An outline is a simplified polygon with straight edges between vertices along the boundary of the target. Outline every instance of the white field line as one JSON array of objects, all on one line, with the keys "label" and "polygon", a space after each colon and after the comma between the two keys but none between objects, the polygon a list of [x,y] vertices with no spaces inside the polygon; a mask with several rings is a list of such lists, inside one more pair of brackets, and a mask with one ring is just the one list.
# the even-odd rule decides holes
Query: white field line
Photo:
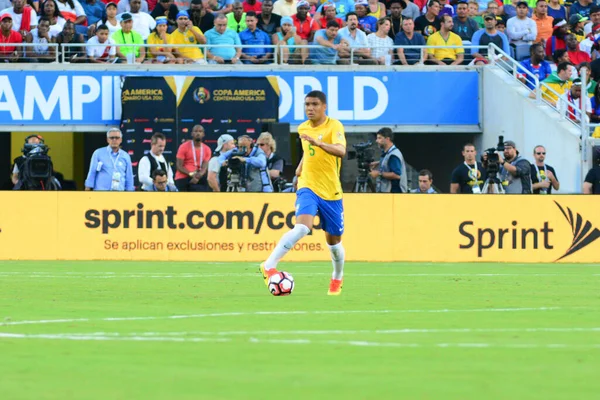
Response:
[{"label": "white field line", "polygon": [[[299,344],[333,345],[367,347],[423,348],[473,348],[477,349],[490,348],[538,349],[600,349],[600,344],[565,344],[561,343],[553,344],[531,344],[525,343],[521,344],[515,343],[434,343],[430,344],[420,343],[403,343],[387,342],[324,340],[317,341],[309,339],[261,339],[252,337],[248,339],[248,343],[257,344],[286,344],[288,345]],[[118,341],[183,342],[231,342],[233,339],[225,338],[185,337],[158,337],[136,336],[123,337],[105,336],[67,336],[51,334],[31,334],[9,333],[0,333],[0,338],[13,339],[35,339],[58,340],[87,341]]]},{"label": "white field line", "polygon": [[235,312],[217,313],[195,314],[164,316],[125,317],[87,318],[61,319],[28,320],[20,321],[10,321],[0,322],[0,326],[26,325],[47,324],[82,322],[105,321],[128,321],[151,320],[162,320],[223,317],[278,315],[308,315],[331,314],[381,314],[404,313],[442,313],[501,312],[547,311],[564,309],[560,307],[538,307],[536,308],[491,308],[469,309],[452,309],[408,310],[335,310],[313,311],[269,311],[247,312]]}]

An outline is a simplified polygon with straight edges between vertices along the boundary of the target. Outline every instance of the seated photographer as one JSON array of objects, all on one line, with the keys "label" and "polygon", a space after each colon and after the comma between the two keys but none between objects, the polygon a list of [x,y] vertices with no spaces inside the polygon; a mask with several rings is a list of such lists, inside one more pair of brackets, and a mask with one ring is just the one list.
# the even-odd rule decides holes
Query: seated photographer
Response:
[{"label": "seated photographer", "polygon": [[455,194],[480,194],[487,177],[487,172],[482,163],[476,161],[476,149],[475,145],[471,143],[468,143],[463,146],[462,155],[464,159],[463,163],[456,167],[452,173],[451,180],[450,193]]},{"label": "seated photographer", "polygon": [[432,194],[436,193],[432,186],[432,174],[428,169],[424,169],[419,172],[418,181],[418,188],[411,190],[411,193]]},{"label": "seated photographer", "polygon": [[166,192],[175,192],[177,191],[176,187],[169,184],[167,174],[163,169],[158,169],[152,172],[152,182],[153,182],[152,186],[148,187],[145,191]]},{"label": "seated photographer", "polygon": [[225,159],[223,162],[219,161],[219,155],[235,148],[235,139],[230,134],[223,134],[218,138],[217,145],[214,156],[210,160],[208,164],[208,174],[207,178],[210,188],[215,192],[226,191],[227,185],[227,162]]},{"label": "seated photographer", "polygon": [[[504,158],[498,153],[498,163],[500,167],[499,176],[506,194],[532,194],[531,169],[531,164],[525,159],[520,157],[514,141],[504,141]],[[488,164],[487,154],[483,154],[484,166]]]},{"label": "seated photographer", "polygon": [[[246,135],[238,136],[238,147],[224,153],[219,156],[219,162],[223,163],[226,159],[229,163],[229,169],[240,168],[243,185],[241,186],[248,192],[273,192],[273,189],[267,167],[267,159],[265,154],[258,146],[254,146],[253,139]],[[240,166],[236,166],[239,162]]]},{"label": "seated photographer", "polygon": [[267,166],[270,178],[275,192],[279,192],[278,182],[283,179],[281,175],[283,173],[284,165],[284,160],[276,154],[276,143],[271,133],[267,132],[263,132],[257,139],[257,146],[264,152],[267,159]]},{"label": "seated photographer", "polygon": [[376,141],[382,152],[381,160],[376,162],[371,163],[372,170],[370,174],[372,178],[376,179],[376,193],[407,193],[408,186],[405,163],[401,152],[393,143],[393,131],[389,128],[382,128],[377,133],[377,137]]}]

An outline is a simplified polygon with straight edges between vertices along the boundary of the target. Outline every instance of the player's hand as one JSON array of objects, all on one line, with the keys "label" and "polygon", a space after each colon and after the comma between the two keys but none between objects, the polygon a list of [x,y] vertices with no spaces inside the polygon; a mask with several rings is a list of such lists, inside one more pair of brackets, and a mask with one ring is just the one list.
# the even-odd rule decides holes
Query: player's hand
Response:
[{"label": "player's hand", "polygon": [[312,137],[305,134],[302,134],[300,137],[301,139],[306,141],[310,144],[317,147],[320,147],[321,142],[318,140]]}]

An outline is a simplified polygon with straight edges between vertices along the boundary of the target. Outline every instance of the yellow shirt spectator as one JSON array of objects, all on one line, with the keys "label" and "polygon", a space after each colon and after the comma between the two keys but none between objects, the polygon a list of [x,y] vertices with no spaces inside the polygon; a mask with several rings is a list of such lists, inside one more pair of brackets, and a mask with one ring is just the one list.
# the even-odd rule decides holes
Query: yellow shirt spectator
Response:
[{"label": "yellow shirt spectator", "polygon": [[[198,44],[198,43],[192,31],[193,30],[197,33],[203,35],[202,31],[198,27],[194,26],[191,29],[187,29],[183,32],[179,29],[177,29],[170,34],[170,44],[185,44],[187,45]],[[187,47],[183,48],[176,48],[182,57],[195,60],[199,60],[204,58],[202,51],[199,47]]]},{"label": "yellow shirt spectator", "polygon": [[[456,34],[450,31],[447,40],[443,38],[440,31],[431,34],[427,40],[427,46],[462,46],[463,44],[461,38]],[[459,48],[452,48],[448,49],[436,48],[431,48],[426,51],[432,55],[438,60],[442,60],[447,59],[456,60],[458,54],[463,54],[465,49]]]},{"label": "yellow shirt spectator", "polygon": [[[162,39],[157,33],[158,32],[153,32],[148,36],[147,43],[149,45],[156,45],[157,47],[150,48],[156,50],[154,51],[164,52],[165,48],[161,46],[165,44]],[[171,43],[170,38],[170,34],[166,33],[166,42],[167,44]],[[150,58],[154,58],[154,56],[151,50],[147,52],[147,57]]]}]

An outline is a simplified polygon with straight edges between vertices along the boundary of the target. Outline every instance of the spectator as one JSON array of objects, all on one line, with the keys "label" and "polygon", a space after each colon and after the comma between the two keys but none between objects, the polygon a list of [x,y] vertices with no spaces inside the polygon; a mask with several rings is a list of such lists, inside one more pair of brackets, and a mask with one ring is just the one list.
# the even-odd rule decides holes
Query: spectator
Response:
[{"label": "spectator", "polygon": [[[367,0],[358,0],[355,4],[355,15],[357,16],[360,29],[367,34],[371,33],[376,31],[377,27],[377,19],[374,17],[367,14],[368,8],[368,4]],[[347,13],[346,16],[347,16],[351,13]]]},{"label": "spectator", "polygon": [[[402,10],[396,10],[404,17],[409,17],[413,19],[413,21],[421,15],[419,7],[412,1],[408,0],[390,0],[389,2],[390,16],[393,18],[394,15],[398,15],[393,12],[392,7],[395,5]],[[398,25],[401,26],[401,23]]]},{"label": "spectator", "polygon": [[93,154],[90,164],[90,168],[85,183],[85,190],[104,191],[134,191],[133,176],[131,159],[128,153],[119,148],[122,142],[122,132],[117,128],[111,128],[107,133],[107,138],[108,146],[97,149]]},{"label": "spectator", "polygon": [[389,17],[391,22],[391,26],[389,36],[394,41],[397,34],[402,31],[403,18],[411,18],[413,21],[414,26],[414,19],[420,16],[418,9],[416,16],[405,15],[406,8],[403,9],[406,3],[404,2],[406,1],[416,7],[413,3],[407,0],[393,0],[390,4],[390,13]]},{"label": "spectator", "polygon": [[[581,122],[581,111],[585,103],[586,114],[589,122],[592,111],[591,99],[586,95],[582,95],[582,81],[578,78],[572,81],[571,88],[560,96],[557,107],[561,115],[577,123]],[[577,108],[576,110],[571,104],[575,104]]]},{"label": "spectator", "polygon": [[[592,31],[592,27],[593,27],[598,24],[600,24],[600,6],[594,5],[590,8],[589,20],[592,22],[587,24],[584,27],[584,34],[585,36],[589,35]],[[571,13],[570,15],[578,15],[580,14],[575,14]],[[580,17],[584,18],[586,17],[582,16]]]},{"label": "spectator", "polygon": [[165,175],[164,182],[171,186],[175,186],[172,168],[163,155],[166,145],[166,138],[164,134],[160,133],[155,133],[151,139],[151,147],[150,152],[141,158],[138,164],[138,177],[142,190],[146,191],[151,190],[153,182],[153,176],[156,171],[162,171]]},{"label": "spectator", "polygon": [[583,62],[576,66],[577,75],[581,78],[583,84],[583,75],[585,75],[585,80],[587,83],[587,92],[590,98],[594,95],[596,88],[598,82],[592,78],[591,73],[591,62]]},{"label": "spectator", "polygon": [[468,5],[466,1],[460,1],[457,6],[457,15],[453,18],[454,24],[453,28],[453,32],[457,34],[461,39],[463,44],[467,44],[471,42],[474,33],[479,30],[479,26],[473,19],[468,16]]},{"label": "spectator", "polygon": [[25,39],[27,43],[34,43],[35,47],[29,47],[25,48],[26,58],[28,62],[54,62],[56,59],[56,52],[54,47],[50,47],[49,44],[53,41],[49,35],[49,28],[50,26],[49,19],[45,17],[41,17],[38,23],[38,27],[27,33]]},{"label": "spectator", "polygon": [[585,52],[589,55],[594,59],[598,58],[597,56],[598,48],[597,41],[600,37],[600,24],[596,24],[591,30],[592,32],[586,36],[586,38],[579,43],[579,49]]},{"label": "spectator", "polygon": [[254,11],[256,13],[260,13],[262,9],[262,3],[256,0],[245,0],[243,3],[243,10],[246,14],[250,11]]},{"label": "spectator", "polygon": [[496,29],[500,32],[504,33],[507,37],[508,38],[506,31],[506,24],[505,20],[501,17],[500,16],[496,16]]},{"label": "spectator", "polygon": [[[86,62],[86,52],[81,45],[85,42],[81,34],[76,33],[76,29],[75,24],[71,21],[66,21],[61,32],[55,37],[54,41],[58,44],[59,58],[71,63],[78,62]],[[62,46],[65,44],[70,46]]]},{"label": "spectator", "polygon": [[243,177],[242,181],[245,185],[245,192],[259,192],[268,193],[273,192],[271,181],[267,168],[267,159],[265,154],[261,148],[253,145],[253,141],[248,135],[243,135],[238,138],[238,148],[245,149],[245,153],[233,153],[231,150],[221,154],[218,161],[222,164],[227,159],[231,166],[232,158],[241,161]]},{"label": "spectator", "polygon": [[[156,19],[156,26],[154,30],[148,38],[147,43],[149,45],[155,45],[158,47],[149,47],[147,54],[147,62],[154,63],[167,63],[172,64],[185,62],[186,58],[184,57],[178,58],[174,53],[177,49],[170,47],[159,47],[169,44],[173,44],[171,37],[173,36],[167,33],[168,25],[168,21],[167,17],[163,16]],[[188,33],[193,35],[194,29],[199,29],[194,26]],[[196,48],[185,48],[184,51],[187,50],[200,50]],[[200,59],[203,59],[202,54],[200,51]],[[188,39],[192,40],[193,36]],[[188,44],[188,41],[183,43]]]},{"label": "spectator", "polygon": [[297,3],[297,13],[291,17],[297,34],[302,40],[306,40],[308,42],[312,42],[316,31],[319,30],[319,27],[315,20],[312,19],[308,14],[309,9],[309,5],[307,1],[302,0]]},{"label": "spectator", "polygon": [[[194,25],[190,19],[187,11],[180,11],[177,15],[177,29],[171,33],[170,40],[170,44],[189,45],[196,45],[205,44],[207,41],[204,35],[200,29]],[[199,47],[178,47],[173,49],[173,53],[177,59],[181,60],[185,63],[207,64],[202,51]]]},{"label": "spectator", "polygon": [[[502,49],[505,53],[510,54],[509,40],[504,33],[497,31],[496,26],[496,18],[493,13],[484,15],[485,29],[479,30],[473,35],[472,42],[473,46],[488,46],[491,42]],[[484,58],[488,56],[488,48],[486,47],[485,48],[473,49],[471,51],[472,56],[476,58]]]},{"label": "spectator", "polygon": [[273,0],[263,0],[262,5],[262,12],[258,16],[259,21],[258,26],[260,29],[268,34],[272,35],[280,31],[281,20],[282,18],[281,16],[272,13],[273,7]]},{"label": "spectator", "polygon": [[167,174],[164,170],[156,169],[152,174],[152,186],[147,187],[144,191],[163,192],[176,192],[177,188],[169,184]]},{"label": "spectator", "polygon": [[562,5],[560,4],[560,0],[549,0],[548,5],[548,9],[547,11],[549,16],[555,19],[567,19],[567,13],[566,8]]},{"label": "spectator", "polygon": [[[144,45],[144,40],[141,34],[133,30],[133,19],[132,15],[128,13],[121,14],[121,30],[115,32],[112,36],[113,41],[118,45],[117,50],[117,55],[120,62],[132,64],[135,63],[141,63],[145,60],[146,52]],[[137,44],[141,46],[119,46],[122,45],[131,45],[133,44]],[[140,0],[132,0],[132,4],[136,2]]]},{"label": "spectator", "polygon": [[58,8],[57,2],[54,0],[45,0],[42,4],[40,15],[40,17],[45,16],[50,20],[50,36],[55,37],[62,32],[66,21],[63,17]]},{"label": "spectator", "polygon": [[[452,32],[453,20],[448,14],[441,17],[441,30],[428,37],[427,46],[462,46],[462,41],[459,36]],[[452,48],[450,49],[440,48],[428,49],[428,58],[426,63],[430,64],[447,65],[460,65],[464,60],[464,49],[460,48]]]},{"label": "spectator", "polygon": [[568,29],[567,33],[571,33],[575,35],[578,42],[581,42],[585,38],[584,27],[585,22],[589,19],[586,17],[582,17],[578,14],[575,14],[570,17],[568,25]]},{"label": "spectator", "polygon": [[[494,16],[498,16],[499,14],[499,7],[498,3],[494,0],[489,0],[486,4],[486,9],[483,13],[483,15],[488,14],[493,14]],[[439,13],[442,14],[442,13],[443,12]]]},{"label": "spectator", "polygon": [[28,32],[29,32],[37,26],[38,17],[35,10],[27,4],[25,0],[12,0],[12,7],[1,10],[0,15],[9,14],[13,20],[12,29],[20,33],[22,37],[26,37]]},{"label": "spectator", "polygon": [[89,62],[96,63],[112,63],[115,61],[116,51],[116,46],[114,41],[108,36],[110,35],[108,27],[105,25],[100,25],[96,30],[96,35],[87,41],[88,46],[87,46],[86,50]]},{"label": "spectator", "polygon": [[560,95],[561,95],[571,88],[572,82],[569,80],[572,73],[572,64],[566,62],[562,62],[557,65],[557,72],[548,76],[543,82],[546,86],[542,86],[542,98],[555,106],[559,98],[555,94],[548,90],[548,87]]},{"label": "spectator", "polygon": [[272,43],[279,47],[275,50],[281,55],[281,61],[286,64],[290,61],[294,62],[301,60],[303,65],[308,55],[308,48],[297,49],[294,45],[297,44],[307,45],[306,41],[302,40],[299,36],[294,34],[293,27],[293,21],[291,17],[283,17],[281,20],[281,32],[277,32],[272,35]]},{"label": "spectator", "polygon": [[[537,25],[531,18],[527,17],[528,8],[527,3],[523,1],[519,1],[517,4],[517,15],[509,19],[507,23],[507,35],[510,40],[510,43],[516,46],[528,45],[522,51],[528,48],[537,37]],[[516,56],[517,60],[522,58],[518,47]]]},{"label": "spectator", "polygon": [[337,18],[336,14],[336,10],[334,5],[330,3],[325,3],[323,6],[324,17],[323,15],[317,22],[320,29],[325,29],[327,22],[331,20],[335,20],[340,26],[344,25],[343,19]]},{"label": "spectator", "polygon": [[531,174],[533,194],[552,194],[552,189],[559,190],[560,186],[555,170],[552,166],[545,164],[546,150],[543,146],[539,145],[534,148],[533,154],[535,161],[531,166]]},{"label": "spectator", "polygon": [[468,3],[468,13],[469,17],[475,21],[478,25],[480,30],[484,28],[484,22],[479,12],[479,5],[477,1],[478,0],[469,0]]},{"label": "spectator", "polygon": [[239,33],[247,28],[246,23],[246,14],[243,10],[243,4],[239,1],[235,1],[233,4],[233,12],[228,14],[227,15],[227,19],[228,23],[227,28],[239,34]]},{"label": "spectator", "polygon": [[[355,0],[329,0],[319,7],[315,15],[315,19],[320,19],[323,12],[324,4],[333,4],[335,7],[337,12],[336,17],[344,20],[347,13],[355,11]],[[323,29],[327,29],[324,26]]]},{"label": "spectator", "polygon": [[235,140],[230,134],[223,134],[218,139],[215,153],[208,163],[208,176],[207,180],[211,189],[215,192],[225,191],[227,187],[227,166],[219,161],[219,154],[227,152],[235,148]]},{"label": "spectator", "polygon": [[[7,13],[0,15],[0,42],[5,43],[23,43],[23,38],[19,32],[12,30],[12,16]],[[17,62],[19,58],[19,50],[16,45],[5,46],[0,46],[0,61],[7,62]]]},{"label": "spectator", "polygon": [[534,15],[532,19],[536,24],[537,31],[537,35],[535,39],[535,43],[545,43],[552,34],[553,30],[553,23],[554,18],[548,16],[548,4],[546,0],[537,0],[536,6],[534,11]]},{"label": "spectator", "polygon": [[[520,64],[522,69],[528,71],[532,74],[537,77],[539,82],[545,80],[552,72],[550,64],[544,60],[544,49],[543,44],[537,43],[530,46],[530,58],[522,61]],[[535,89],[535,83],[529,75],[519,73],[519,80],[523,83],[530,89]]]},{"label": "spectator", "polygon": [[[249,11],[246,15],[246,24],[248,28],[240,33],[239,35],[242,45],[258,45],[271,46],[271,40],[268,34],[257,28],[258,19],[256,13],[253,11]],[[256,47],[252,48],[246,48],[242,50],[241,57],[244,64],[260,64],[271,63],[273,60],[273,52],[271,48],[267,47]]]},{"label": "spectator", "polygon": [[[426,44],[424,37],[418,32],[414,32],[414,21],[409,18],[405,18],[402,26],[403,30],[396,35],[394,43],[395,46],[425,46]],[[422,59],[426,60],[426,49],[406,48],[408,49],[396,48],[397,54],[400,65],[413,65],[421,62]]]},{"label": "spectator", "polygon": [[241,50],[241,42],[237,33],[227,28],[227,16],[220,14],[215,17],[215,27],[207,32],[205,34],[208,45],[227,45],[230,47],[208,47],[206,51],[207,53],[206,57],[211,63],[226,64],[236,64],[240,62]]},{"label": "spectator", "polygon": [[378,64],[385,65],[391,65],[391,61],[393,57],[393,48],[394,42],[390,39],[388,35],[391,25],[390,19],[386,17],[379,20],[377,25],[378,27],[377,32],[367,36],[367,41],[371,51],[371,56]]},{"label": "spectator", "polygon": [[552,36],[546,41],[546,56],[551,57],[554,52],[562,49],[566,49],[566,37],[568,30],[568,25],[565,20],[554,20],[553,23],[554,24]]},{"label": "spectator", "polygon": [[368,0],[367,11],[368,11],[368,15],[373,17],[377,19],[378,20],[381,18],[385,17],[387,14],[385,4],[381,2],[378,0]]},{"label": "spectator", "polygon": [[600,194],[600,165],[589,170],[585,178],[583,185],[583,194]]},{"label": "spectator", "polygon": [[594,0],[577,0],[576,2],[575,0],[569,10],[569,14],[571,15],[578,14],[584,17],[588,17],[590,16],[591,8],[593,1]]},{"label": "spectator", "polygon": [[[517,4],[523,0],[511,0],[511,4],[504,4],[504,14],[508,20],[509,19],[515,17],[517,14]],[[527,17],[531,18],[533,14],[533,10],[530,8],[528,3],[525,4],[528,6],[527,15]]]},{"label": "spectator", "polygon": [[453,170],[451,180],[450,193],[455,194],[461,193],[464,194],[480,194],[487,177],[487,173],[482,164],[476,160],[476,149],[475,145],[471,143],[468,143],[463,146],[462,155],[464,159],[464,162]]},{"label": "spectator", "polygon": [[100,21],[106,18],[106,5],[102,1],[98,0],[84,0],[81,4],[87,18],[87,22],[88,26],[96,24]]},{"label": "spectator", "polygon": [[94,36],[96,31],[97,27],[101,25],[105,25],[109,30],[109,34],[111,37],[113,33],[120,29],[120,24],[116,17],[117,13],[117,6],[115,2],[110,2],[106,4],[105,12],[105,16],[99,21],[95,24],[91,25],[88,29],[88,37]]},{"label": "spectator", "polygon": [[403,156],[399,149],[394,145],[393,140],[394,134],[390,128],[381,128],[377,133],[377,145],[382,151],[381,157],[380,161],[374,162],[370,165],[371,169],[370,175],[372,179],[376,179],[376,193],[408,193],[408,188],[406,172],[406,167]]},{"label": "spectator", "polygon": [[[282,17],[288,16],[292,16],[296,14],[298,6],[297,7],[298,0],[279,0],[274,3],[273,9],[273,13],[278,15]],[[306,2],[307,7],[309,7],[308,2]]]},{"label": "spectator", "polygon": [[579,65],[581,63],[586,62],[590,63],[591,59],[589,55],[585,52],[579,50],[579,44],[574,34],[568,34],[566,37],[566,44],[567,52],[569,56],[569,60],[575,65]]},{"label": "spectator", "polygon": [[432,174],[428,169],[424,169],[419,172],[418,179],[418,188],[411,190],[411,193],[432,194],[436,193],[432,186]]},{"label": "spectator", "polygon": [[156,27],[156,23],[154,19],[146,12],[140,11],[141,4],[141,0],[131,0],[129,5],[131,10],[130,12],[118,15],[117,18],[123,20],[124,15],[129,15],[133,22],[132,30],[136,32],[141,35],[142,39],[145,41],[149,35],[152,30]]},{"label": "spectator", "polygon": [[87,17],[83,8],[78,0],[57,0],[58,9],[61,14],[67,21],[71,21],[76,25],[87,26]]},{"label": "spectator", "polygon": [[192,0],[189,11],[190,15],[193,25],[200,29],[201,32],[206,32],[214,27],[214,15],[206,10],[202,4],[202,0]]},{"label": "spectator", "polygon": [[[169,28],[177,26],[177,15],[179,11],[178,7],[174,4],[173,0],[159,0],[150,14],[150,15],[155,21],[160,17],[166,17],[168,22],[168,26]],[[200,2],[201,5],[201,0],[195,0]],[[201,8],[204,9],[204,7]]]},{"label": "spectator", "polygon": [[336,64],[339,57],[338,52],[340,49],[345,50],[348,46],[347,42],[342,43],[342,39],[339,33],[339,26],[336,21],[328,21],[326,29],[322,29],[317,31],[314,36],[315,41],[311,44],[320,46],[310,47],[310,61],[314,64]]},{"label": "spectator", "polygon": [[[338,34],[348,45],[349,48],[340,49],[338,53],[340,58],[346,59],[350,59],[350,63],[367,64],[373,64],[371,53],[365,32],[358,29],[359,20],[357,14],[353,12],[349,12],[346,17],[347,26],[339,30]],[[354,49],[353,52],[349,49]]]},{"label": "spectator", "polygon": [[175,185],[180,192],[203,192],[208,190],[207,173],[208,163],[211,157],[211,149],[203,142],[205,135],[205,129],[200,125],[195,125],[192,130],[192,139],[181,144],[177,152],[176,161],[176,166]]},{"label": "spectator", "polygon": [[505,188],[505,193],[510,194],[532,194],[531,173],[531,166],[529,162],[520,156],[514,141],[506,141],[504,144],[504,157],[498,154],[499,160],[499,165],[501,166],[499,176]]},{"label": "spectator", "polygon": [[221,13],[225,15],[231,12],[234,1],[235,0],[208,0],[208,9],[212,11],[210,12],[217,13]]},{"label": "spectator", "polygon": [[441,25],[438,16],[440,12],[440,2],[437,0],[430,0],[428,4],[427,12],[423,15],[417,18],[414,22],[416,31],[423,35],[424,38],[427,39],[433,34],[440,30]]},{"label": "spectator", "polygon": [[278,182],[280,178],[282,178],[285,162],[283,158],[279,157],[276,153],[276,143],[271,133],[267,132],[263,132],[257,139],[257,146],[264,152],[267,159],[267,167],[272,184],[275,192],[279,192],[279,187]]},{"label": "spectator", "polygon": [[[119,14],[126,13],[131,13],[132,8],[131,7],[131,0],[119,0],[118,5],[118,10],[117,10]],[[147,0],[140,0],[141,4],[140,3],[139,9],[140,11],[145,13],[149,13],[150,11]]]}]

